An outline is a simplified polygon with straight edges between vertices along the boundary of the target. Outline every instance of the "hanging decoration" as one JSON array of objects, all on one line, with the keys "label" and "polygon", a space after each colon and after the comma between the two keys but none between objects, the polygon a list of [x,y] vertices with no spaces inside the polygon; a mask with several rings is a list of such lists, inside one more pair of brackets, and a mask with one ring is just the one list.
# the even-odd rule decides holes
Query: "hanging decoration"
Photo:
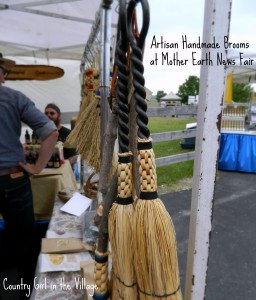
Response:
[{"label": "hanging decoration", "polygon": [[96,68],[89,68],[84,73],[84,79],[82,87],[82,98],[81,105],[79,113],[77,117],[76,124],[74,128],[70,134],[67,139],[67,143],[76,148],[77,152],[81,155],[81,159],[85,160],[87,164],[97,172],[99,171],[100,167],[100,122],[99,99],[100,101],[98,90],[99,92],[99,70]]}]

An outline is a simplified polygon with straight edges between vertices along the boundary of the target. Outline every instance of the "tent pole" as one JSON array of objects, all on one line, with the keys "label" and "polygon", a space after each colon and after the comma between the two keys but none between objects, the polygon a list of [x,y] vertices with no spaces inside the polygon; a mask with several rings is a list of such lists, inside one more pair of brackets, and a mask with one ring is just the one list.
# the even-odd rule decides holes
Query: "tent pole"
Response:
[{"label": "tent pole", "polygon": [[111,5],[114,0],[102,0],[102,4],[100,24],[101,39],[100,54],[100,108],[101,122],[100,126],[101,138],[101,159],[102,157],[102,152],[104,143],[109,111],[108,104],[109,87],[109,83],[110,75],[109,77],[110,69],[110,49],[111,27]]},{"label": "tent pole", "polygon": [[185,291],[184,300],[205,300],[206,280],[209,254],[210,238],[212,227],[212,215],[214,196],[214,190],[216,177],[220,132],[221,114],[224,95],[224,87],[226,70],[224,65],[218,65],[216,60],[217,56],[217,52],[222,53],[225,58],[228,50],[224,49],[223,40],[224,36],[229,36],[229,29],[232,0],[205,0],[204,26],[203,33],[203,42],[212,43],[214,37],[221,47],[218,49],[202,49],[202,59],[210,56],[212,60],[212,65],[201,65],[200,78],[200,86],[198,110],[198,116],[193,181],[190,222]]}]

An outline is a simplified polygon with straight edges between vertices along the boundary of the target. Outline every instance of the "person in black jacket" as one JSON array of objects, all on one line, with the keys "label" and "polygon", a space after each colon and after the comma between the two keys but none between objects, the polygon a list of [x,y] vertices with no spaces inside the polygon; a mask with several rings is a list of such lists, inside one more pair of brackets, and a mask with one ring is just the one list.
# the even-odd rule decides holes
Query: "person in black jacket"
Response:
[{"label": "person in black jacket", "polygon": [[[45,113],[48,117],[48,118],[54,122],[59,132],[58,141],[65,143],[66,140],[71,131],[70,129],[61,125],[61,113],[60,109],[57,105],[53,103],[50,103],[46,105],[45,109]],[[78,181],[79,173],[78,175],[77,160],[78,156],[75,148],[68,148],[64,147],[63,149],[64,155],[64,159],[68,159],[74,172],[76,178]]]}]

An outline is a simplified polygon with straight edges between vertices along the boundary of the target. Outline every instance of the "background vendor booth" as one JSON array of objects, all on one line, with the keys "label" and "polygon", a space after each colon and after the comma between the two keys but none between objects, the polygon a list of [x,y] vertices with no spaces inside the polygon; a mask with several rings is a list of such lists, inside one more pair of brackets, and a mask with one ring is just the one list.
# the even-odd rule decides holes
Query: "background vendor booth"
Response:
[{"label": "background vendor booth", "polygon": [[[5,86],[21,91],[33,101],[42,112],[48,103],[54,102],[61,108],[62,114],[61,123],[70,128],[70,122],[72,117],[77,115],[80,107],[81,95],[81,84],[80,75],[86,67],[91,65],[93,57],[100,46],[100,18],[102,10],[102,0],[57,1],[29,1],[12,0],[10,1],[0,1],[0,33],[1,37],[0,46],[0,52],[7,58],[14,60],[17,65],[39,65],[54,66],[63,69],[65,75],[60,78],[51,80],[21,80],[6,81]],[[66,187],[77,188],[70,165],[66,162],[57,170],[47,171],[31,178],[34,197],[36,202],[35,211],[38,224],[42,226],[39,231],[39,238],[44,233],[50,219],[54,200],[58,191]],[[114,44],[117,24],[117,13],[115,9],[119,1],[113,0],[111,12],[111,40]],[[0,247],[2,250],[2,230],[5,224],[0,221]],[[24,137],[27,127],[23,126],[21,136],[21,143],[25,142]],[[51,198],[46,199],[45,194],[51,190]],[[38,204],[43,203],[43,207]]]},{"label": "background vendor booth", "polygon": [[[226,90],[224,106],[222,115],[220,147],[219,154],[219,161],[218,165],[219,169],[225,170],[247,172],[251,172],[256,173],[256,103],[253,89],[253,85],[256,81],[256,69],[255,65],[250,67],[237,67],[230,69],[226,81]],[[233,83],[242,83],[245,87],[250,86],[251,88],[251,92],[248,99],[242,99],[238,102],[234,102],[232,89]]]}]

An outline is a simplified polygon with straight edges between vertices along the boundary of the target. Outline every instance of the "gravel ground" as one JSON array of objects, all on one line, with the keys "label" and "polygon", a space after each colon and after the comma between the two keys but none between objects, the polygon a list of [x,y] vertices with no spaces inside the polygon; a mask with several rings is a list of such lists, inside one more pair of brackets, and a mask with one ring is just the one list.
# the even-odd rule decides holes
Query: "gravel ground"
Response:
[{"label": "gravel ground", "polygon": [[158,186],[158,192],[160,195],[172,192],[176,192],[191,189],[192,187],[192,177],[190,178],[184,178],[180,180],[175,184],[171,185],[164,185]]}]

